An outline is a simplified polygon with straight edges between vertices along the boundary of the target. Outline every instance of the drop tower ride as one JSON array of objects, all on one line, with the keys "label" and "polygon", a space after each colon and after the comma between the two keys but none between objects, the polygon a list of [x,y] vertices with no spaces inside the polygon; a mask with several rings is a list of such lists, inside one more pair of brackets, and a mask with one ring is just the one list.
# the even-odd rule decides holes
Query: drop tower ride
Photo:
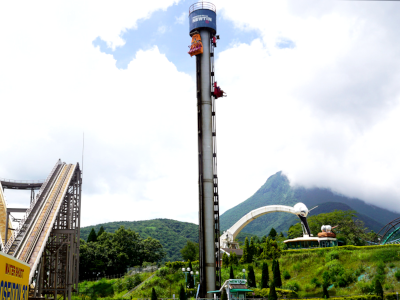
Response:
[{"label": "drop tower ride", "polygon": [[216,141],[215,100],[223,95],[223,91],[217,85],[214,78],[214,48],[219,38],[216,34],[216,8],[211,2],[198,2],[189,7],[189,25],[192,42],[189,52],[190,56],[196,56],[196,74],[198,125],[198,152],[199,176],[198,180],[199,188],[199,243],[200,255],[199,259],[200,269],[200,286],[199,297],[204,298],[212,295],[206,291],[213,291],[221,286],[220,255],[219,234],[220,236],[217,166]]}]

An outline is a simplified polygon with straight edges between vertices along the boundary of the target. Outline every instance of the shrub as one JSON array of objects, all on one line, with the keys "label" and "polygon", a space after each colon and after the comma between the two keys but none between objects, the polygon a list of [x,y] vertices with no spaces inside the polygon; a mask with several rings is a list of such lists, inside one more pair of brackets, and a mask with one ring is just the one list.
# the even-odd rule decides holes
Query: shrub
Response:
[{"label": "shrub", "polygon": [[389,290],[394,290],[394,289],[393,285],[387,283],[385,284],[384,285],[384,289],[388,291]]},{"label": "shrub", "polygon": [[290,282],[291,281],[287,282],[285,287],[292,290],[296,292],[300,291],[300,286],[298,282],[296,281],[292,281]]},{"label": "shrub", "polygon": [[364,265],[361,264],[361,266],[360,264],[356,270],[355,274],[357,277],[364,273],[365,272],[365,268]]},{"label": "shrub", "polygon": [[389,268],[394,268],[395,266],[395,265],[392,261],[389,265]]},{"label": "shrub", "polygon": [[163,267],[159,269],[158,272],[158,276],[163,277],[167,276],[169,272],[168,268],[164,267]]},{"label": "shrub", "polygon": [[374,290],[374,289],[373,285],[364,281],[358,281],[356,285],[358,289],[359,289],[361,293],[365,294],[369,294],[373,292]]},{"label": "shrub", "polygon": [[331,279],[331,280],[335,282],[344,272],[344,268],[342,264],[337,260],[334,260],[326,264],[326,267],[328,267],[329,276]]},{"label": "shrub", "polygon": [[315,288],[310,284],[305,284],[304,286],[304,290],[307,292],[309,292],[313,290]]},{"label": "shrub", "polygon": [[356,279],[354,275],[352,270],[346,270],[340,275],[338,279],[338,283],[340,287],[345,287],[349,285],[355,281]]},{"label": "shrub", "polygon": [[397,270],[394,275],[398,281],[399,279],[400,281],[400,270]]},{"label": "shrub", "polygon": [[128,291],[134,288],[135,286],[135,281],[133,277],[132,276],[128,276],[130,277],[127,277],[125,281],[126,281],[126,288]]},{"label": "shrub", "polygon": [[288,271],[286,269],[283,273],[283,276],[285,280],[287,280],[291,278],[291,277]]},{"label": "shrub", "polygon": [[339,252],[336,250],[332,251],[331,251],[326,254],[325,258],[327,262],[330,261],[337,259],[339,259]]},{"label": "shrub", "polygon": [[321,287],[321,283],[319,282],[317,278],[314,277],[311,281],[311,284],[315,285],[316,288],[320,288]]}]

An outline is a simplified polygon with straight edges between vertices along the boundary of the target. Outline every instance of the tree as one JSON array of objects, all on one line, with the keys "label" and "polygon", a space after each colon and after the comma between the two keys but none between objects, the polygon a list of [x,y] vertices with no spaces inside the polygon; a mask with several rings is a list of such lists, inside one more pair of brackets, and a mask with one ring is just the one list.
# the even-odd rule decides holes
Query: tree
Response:
[{"label": "tree", "polygon": [[322,283],[323,291],[323,298],[329,298],[329,295],[328,288],[330,284],[330,277],[328,271],[325,271],[322,276],[323,278],[323,285]]},{"label": "tree", "polygon": [[273,228],[272,227],[268,236],[269,237],[273,239],[275,239],[276,235],[277,237],[277,233],[276,230]]},{"label": "tree", "polygon": [[229,257],[229,261],[230,265],[238,265],[238,258],[235,252],[231,252],[230,256]]},{"label": "tree", "polygon": [[185,246],[180,250],[182,256],[185,261],[195,261],[199,259],[199,244],[197,243],[195,243],[189,240],[187,240],[187,242]]},{"label": "tree", "polygon": [[186,294],[184,289],[182,285],[181,284],[179,295],[179,300],[186,300]]},{"label": "tree", "polygon": [[262,267],[262,272],[261,285],[261,289],[266,288],[268,288],[269,276],[268,268],[268,264],[265,262],[263,262]]},{"label": "tree", "polygon": [[142,257],[142,261],[151,262],[158,262],[165,257],[166,253],[163,248],[161,243],[157,240],[150,237],[147,238],[141,242],[142,251],[141,253]]},{"label": "tree", "polygon": [[271,300],[276,300],[278,299],[275,287],[274,281],[272,281],[270,287],[270,289],[268,299]]},{"label": "tree", "polygon": [[[370,235],[368,235],[367,230],[368,229],[364,227],[364,223],[358,219],[355,211],[344,211],[336,210],[329,213],[325,213],[314,216],[307,218],[311,233],[315,236],[320,232],[321,225],[328,225],[328,224],[333,226],[338,225],[338,226],[335,230],[338,239],[345,237],[346,243],[347,244],[355,245],[360,246],[365,244],[365,241],[370,239]],[[289,228],[288,234],[288,238],[295,238],[303,235],[302,229],[300,223],[297,223]]]},{"label": "tree", "polygon": [[87,239],[87,242],[97,242],[97,236],[95,231],[94,228],[92,228]]},{"label": "tree", "polygon": [[[190,271],[187,275],[188,277],[187,281],[188,287],[189,288],[191,289],[194,288],[194,281],[193,277],[190,273]],[[189,262],[189,267],[192,272],[193,270],[192,265],[190,260]]]},{"label": "tree", "polygon": [[280,231],[279,237],[284,238],[284,234],[281,232]]},{"label": "tree", "polygon": [[254,287],[255,289],[256,285],[255,276],[253,266],[249,265],[248,268],[248,277],[247,281],[248,287]]},{"label": "tree", "polygon": [[240,261],[243,263],[247,263],[249,258],[249,244],[248,237],[245,238],[245,243],[243,249],[243,254]]},{"label": "tree", "polygon": [[261,255],[261,258],[268,259],[275,259],[279,258],[281,254],[281,250],[277,242],[268,237],[266,240],[266,241],[263,246],[263,251]]},{"label": "tree", "polygon": [[227,268],[229,265],[229,257],[225,251],[222,256],[222,267]]},{"label": "tree", "polygon": [[155,291],[154,286],[152,289],[151,300],[157,300],[157,295]]},{"label": "tree", "polygon": [[97,234],[97,238],[98,237],[104,232],[105,232],[104,228],[105,227],[101,226]]},{"label": "tree", "polygon": [[223,287],[221,295],[221,299],[219,300],[228,300],[227,297],[226,289],[224,288]]},{"label": "tree", "polygon": [[229,279],[234,279],[235,278],[234,275],[233,268],[231,264],[230,269],[230,274]]},{"label": "tree", "polygon": [[256,253],[256,248],[254,243],[254,239],[255,238],[251,237],[250,242],[248,253],[248,261],[246,262],[251,263],[253,260],[253,258]]},{"label": "tree", "polygon": [[375,280],[375,284],[374,289],[375,294],[381,299],[383,299],[383,291],[382,286],[380,280],[376,279],[378,280]]},{"label": "tree", "polygon": [[273,274],[273,280],[276,287],[281,287],[282,285],[280,270],[279,266],[279,262],[277,260],[273,260],[272,268]]}]

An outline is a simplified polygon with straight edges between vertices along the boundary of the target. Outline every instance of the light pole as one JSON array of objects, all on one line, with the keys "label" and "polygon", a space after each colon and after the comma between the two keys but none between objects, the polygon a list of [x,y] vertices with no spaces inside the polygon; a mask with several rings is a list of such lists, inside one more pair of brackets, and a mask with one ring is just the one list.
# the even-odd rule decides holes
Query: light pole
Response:
[{"label": "light pole", "polygon": [[245,271],[247,270],[243,269],[242,268],[243,275],[243,279],[245,279]]},{"label": "light pole", "polygon": [[187,269],[183,268],[182,267],[182,272],[185,273],[185,291],[186,293],[187,285],[187,274],[192,270],[188,267]]},{"label": "light pole", "polygon": [[194,285],[195,287],[196,280],[196,276],[200,275],[199,274],[199,273],[197,270],[195,274],[194,273],[192,270],[190,273],[194,278]]}]

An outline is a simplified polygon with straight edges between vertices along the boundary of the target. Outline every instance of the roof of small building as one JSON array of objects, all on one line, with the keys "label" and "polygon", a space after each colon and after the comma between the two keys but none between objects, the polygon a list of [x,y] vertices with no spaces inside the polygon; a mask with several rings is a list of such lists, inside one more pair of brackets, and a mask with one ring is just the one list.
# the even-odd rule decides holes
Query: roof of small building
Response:
[{"label": "roof of small building", "polygon": [[237,256],[242,256],[243,254],[243,249],[237,249],[225,248],[221,248],[221,250],[223,250],[225,252],[230,253],[228,254],[235,252]]}]

